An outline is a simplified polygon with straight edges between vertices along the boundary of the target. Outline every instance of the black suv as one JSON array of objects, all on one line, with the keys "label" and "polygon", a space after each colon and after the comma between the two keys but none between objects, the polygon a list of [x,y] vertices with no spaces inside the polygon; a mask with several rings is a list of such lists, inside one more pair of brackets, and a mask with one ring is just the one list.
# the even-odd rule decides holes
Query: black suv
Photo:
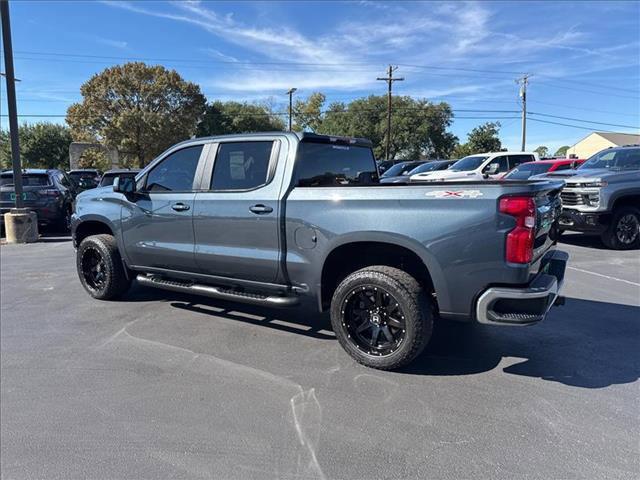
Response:
[{"label": "black suv", "polygon": [[[46,227],[50,226],[66,231],[70,231],[70,221],[75,197],[77,193],[77,187],[64,171],[53,169],[24,169],[22,173],[23,191],[23,198],[24,206],[37,214],[39,225]],[[2,222],[4,222],[4,214],[14,207],[16,196],[14,186],[13,173],[10,169],[0,173],[0,213],[2,213]]]},{"label": "black suv", "polygon": [[98,187],[102,173],[100,170],[94,169],[74,169],[67,172],[69,176],[75,183],[79,191],[82,191]]}]

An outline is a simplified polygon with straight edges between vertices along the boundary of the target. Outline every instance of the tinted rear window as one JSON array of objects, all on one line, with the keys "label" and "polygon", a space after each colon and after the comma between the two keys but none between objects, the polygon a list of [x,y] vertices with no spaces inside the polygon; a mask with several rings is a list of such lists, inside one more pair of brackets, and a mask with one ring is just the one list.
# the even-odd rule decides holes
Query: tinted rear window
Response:
[{"label": "tinted rear window", "polygon": [[378,182],[378,176],[371,148],[349,145],[337,145],[321,143],[303,142],[299,144],[296,168],[296,184],[301,187],[328,186],[366,185]]},{"label": "tinted rear window", "polygon": [[[51,184],[48,174],[22,174],[22,180],[23,186],[46,186]],[[0,186],[13,185],[13,174],[12,173],[8,174],[2,174],[0,177]]]}]

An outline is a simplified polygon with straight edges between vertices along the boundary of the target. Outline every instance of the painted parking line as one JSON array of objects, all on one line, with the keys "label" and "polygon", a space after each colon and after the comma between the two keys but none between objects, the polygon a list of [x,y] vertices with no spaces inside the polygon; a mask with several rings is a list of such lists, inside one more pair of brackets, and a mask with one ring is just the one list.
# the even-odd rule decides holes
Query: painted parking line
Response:
[{"label": "painted parking line", "polygon": [[570,266],[566,268],[573,270],[605,278],[612,280],[621,282],[629,284],[640,287],[640,283],[638,283],[618,278],[598,273],[578,268]]}]

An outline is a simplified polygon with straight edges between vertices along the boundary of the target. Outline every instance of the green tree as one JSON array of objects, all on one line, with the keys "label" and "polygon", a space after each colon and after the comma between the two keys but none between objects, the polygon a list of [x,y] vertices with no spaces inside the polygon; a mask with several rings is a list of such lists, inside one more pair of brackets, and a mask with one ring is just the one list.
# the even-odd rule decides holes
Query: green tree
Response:
[{"label": "green tree", "polygon": [[[393,98],[392,121],[392,132],[390,146],[390,158],[415,159],[430,157],[447,158],[453,150],[458,138],[445,130],[451,125],[452,113],[447,103],[433,104],[426,100],[418,100],[405,96]],[[325,99],[323,94],[314,94],[305,102],[296,105],[304,105],[304,112],[299,121],[300,126],[311,129],[320,134],[340,135],[369,138],[373,143],[376,158],[383,158],[385,153],[385,144],[387,109],[387,96],[371,96],[354,100],[349,103],[337,102],[330,104],[326,111],[322,111]]]},{"label": "green tree", "polygon": [[539,157],[542,158],[547,156],[549,151],[548,147],[544,146],[539,146],[533,151],[537,153],[538,153]]},{"label": "green tree", "polygon": [[201,121],[198,125],[197,132],[197,136],[205,136],[266,131],[280,131],[284,129],[284,124],[282,120],[271,113],[268,107],[264,105],[253,104],[230,101],[226,102],[219,101],[215,101],[207,105],[205,113]]},{"label": "green tree", "polygon": [[[62,125],[46,122],[20,125],[18,132],[19,137],[22,167],[27,168],[57,168],[66,169],[69,164],[69,146],[72,141],[70,129]],[[0,168],[10,168],[12,163],[11,158],[11,147],[8,131],[0,131]]]},{"label": "green tree", "polygon": [[562,147],[558,148],[554,155],[554,156],[559,157],[566,157],[566,154],[570,146],[560,146]]},{"label": "green tree", "polygon": [[175,70],[168,70],[161,66],[150,66],[140,61],[108,68],[95,75],[81,86],[82,102],[71,105],[67,111],[67,123],[71,128],[74,139],[79,140],[93,139],[118,150],[121,156],[127,157],[130,163],[142,167],[165,149],[179,141],[189,138],[196,132],[196,126],[205,109],[206,100],[196,84],[183,80]]},{"label": "green tree", "polygon": [[293,107],[294,116],[293,114],[294,125],[293,129],[299,131],[309,130],[316,133],[321,127],[323,118],[322,119],[323,114],[322,109],[324,105],[326,98],[324,94],[318,92],[314,92],[305,100],[297,99]]},{"label": "green tree", "polygon": [[454,154],[457,158],[461,158],[465,156],[480,153],[501,151],[502,145],[499,136],[500,122],[488,122],[473,129],[468,135],[468,139],[467,143],[456,146]]}]

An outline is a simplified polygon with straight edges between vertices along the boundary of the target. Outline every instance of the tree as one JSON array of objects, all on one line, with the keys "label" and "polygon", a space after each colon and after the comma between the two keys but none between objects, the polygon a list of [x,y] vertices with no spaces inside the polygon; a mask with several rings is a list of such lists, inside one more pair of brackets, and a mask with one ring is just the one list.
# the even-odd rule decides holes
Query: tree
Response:
[{"label": "tree", "polygon": [[570,147],[571,146],[560,146],[562,147],[558,148],[554,155],[554,156],[559,157],[566,157],[567,152]]},{"label": "tree", "polygon": [[230,101],[226,102],[216,101],[207,105],[205,113],[201,121],[198,125],[197,132],[197,136],[204,136],[265,131],[280,131],[284,129],[284,124],[282,120],[271,113],[269,108],[264,105],[253,104]]},{"label": "tree", "polygon": [[[390,158],[415,159],[430,157],[448,157],[457,142],[457,138],[445,130],[451,125],[452,111],[447,103],[433,104],[426,100],[417,100],[410,97],[394,97],[392,115],[392,133],[390,149]],[[325,96],[319,93],[314,93],[305,101],[297,101],[296,106],[296,124],[300,129],[308,128],[320,134],[339,135],[369,138],[373,142],[375,158],[383,158],[385,149],[387,96],[371,96],[354,100],[349,103],[337,102],[330,104],[327,110],[323,111]]]},{"label": "tree", "polygon": [[315,132],[319,130],[322,124],[322,108],[327,97],[323,94],[318,92],[314,92],[305,100],[296,100],[293,109],[294,130],[301,131],[308,130]]},{"label": "tree", "polygon": [[67,111],[67,120],[75,140],[95,140],[118,150],[120,154],[139,167],[143,166],[168,147],[195,134],[198,121],[204,112],[206,101],[196,84],[183,80],[175,70],[168,70],[161,66],[150,66],[140,61],[108,68],[95,75],[81,86],[82,102],[71,105]]},{"label": "tree", "polygon": [[480,153],[501,151],[502,145],[498,135],[501,124],[498,122],[488,122],[473,129],[468,135],[468,139],[467,143],[458,145],[455,149],[455,155],[458,159],[468,155]]},{"label": "tree", "polygon": [[533,151],[537,153],[538,153],[539,157],[542,158],[547,156],[549,151],[548,147],[544,146],[539,146]]},{"label": "tree", "polygon": [[[18,132],[19,137],[22,167],[27,168],[57,168],[66,169],[69,163],[69,146],[72,141],[70,129],[62,125],[45,122],[20,125]],[[9,133],[5,131],[0,131],[0,168],[11,168],[11,147],[9,139]]]}]

